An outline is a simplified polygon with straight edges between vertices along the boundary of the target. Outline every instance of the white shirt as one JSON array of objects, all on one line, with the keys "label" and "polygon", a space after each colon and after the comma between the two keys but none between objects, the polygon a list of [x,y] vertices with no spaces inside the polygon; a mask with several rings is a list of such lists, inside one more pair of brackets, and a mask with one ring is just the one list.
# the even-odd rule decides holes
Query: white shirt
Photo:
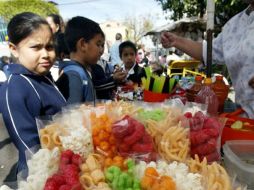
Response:
[{"label": "white shirt", "polygon": [[[135,74],[134,68],[136,64],[135,62],[134,64],[130,70],[128,72],[126,78],[127,79],[130,75]],[[127,71],[125,67],[125,65],[122,66],[123,70],[123,71]]]},{"label": "white shirt", "polygon": [[122,41],[116,41],[112,46],[110,49],[111,65],[113,66],[117,64],[120,66],[122,62],[120,58],[119,51],[119,46],[121,42]]},{"label": "white shirt", "polygon": [[5,82],[7,79],[5,74],[1,69],[0,71],[0,82]]},{"label": "white shirt", "polygon": [[[247,113],[249,117],[254,119],[254,89],[249,86],[248,83],[251,78],[254,77],[254,14],[253,10],[249,15],[246,14],[246,10],[245,10],[235,16],[226,23],[222,31],[217,38],[213,40],[213,61],[223,62],[226,64],[235,90],[236,98],[236,102],[242,106],[242,107]],[[203,45],[203,59],[206,61],[207,44],[204,40]]]}]

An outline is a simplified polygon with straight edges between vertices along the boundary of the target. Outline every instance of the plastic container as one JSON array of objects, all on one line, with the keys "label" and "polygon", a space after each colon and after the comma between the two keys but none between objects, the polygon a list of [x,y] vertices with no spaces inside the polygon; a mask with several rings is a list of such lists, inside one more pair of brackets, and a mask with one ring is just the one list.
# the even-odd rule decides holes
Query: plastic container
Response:
[{"label": "plastic container", "polygon": [[216,81],[212,84],[212,88],[216,95],[219,101],[219,106],[218,110],[221,114],[224,110],[224,105],[226,98],[227,100],[229,90],[229,86],[227,86],[223,80],[223,76],[216,76]]},{"label": "plastic container", "polygon": [[218,114],[218,108],[219,104],[218,99],[216,95],[212,89],[211,87],[212,83],[212,82],[211,78],[206,78],[204,81],[204,85],[202,85],[202,87],[198,94],[196,95],[195,102],[203,104],[206,104],[208,106],[207,113],[213,116]]},{"label": "plastic container", "polygon": [[157,93],[150,91],[146,90],[145,89],[143,93],[144,98],[143,98],[145,102],[162,102],[169,98],[170,94],[166,93]]},{"label": "plastic container", "polygon": [[201,89],[202,87],[202,80],[203,80],[202,76],[196,76],[195,78],[195,82],[191,88],[186,90],[186,96],[188,101],[190,102],[194,102],[196,97],[196,96]]},{"label": "plastic container", "polygon": [[227,141],[225,145],[223,146],[224,156],[224,162],[228,172],[233,175],[236,174],[237,176],[238,181],[248,185],[248,189],[254,189],[254,141],[242,140],[244,141]]}]

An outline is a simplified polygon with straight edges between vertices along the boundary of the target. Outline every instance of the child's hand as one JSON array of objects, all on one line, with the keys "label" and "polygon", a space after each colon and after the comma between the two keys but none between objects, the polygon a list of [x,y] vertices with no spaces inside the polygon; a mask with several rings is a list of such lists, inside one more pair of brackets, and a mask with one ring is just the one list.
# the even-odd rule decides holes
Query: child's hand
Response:
[{"label": "child's hand", "polygon": [[113,78],[114,80],[118,82],[124,82],[127,76],[127,73],[125,72],[120,71],[116,71],[115,73],[114,71]]}]

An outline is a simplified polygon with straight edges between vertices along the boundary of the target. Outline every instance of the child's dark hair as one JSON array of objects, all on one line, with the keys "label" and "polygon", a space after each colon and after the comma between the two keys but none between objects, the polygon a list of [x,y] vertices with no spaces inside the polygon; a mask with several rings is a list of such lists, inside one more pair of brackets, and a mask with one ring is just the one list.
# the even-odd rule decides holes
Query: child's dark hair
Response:
[{"label": "child's dark hair", "polygon": [[66,44],[64,39],[64,35],[63,33],[59,33],[57,36],[55,46],[56,54],[57,58],[61,58],[62,54],[68,57],[69,55],[69,51]]},{"label": "child's dark hair", "polygon": [[40,16],[36,14],[29,12],[24,12],[14,16],[10,21],[7,27],[7,31],[9,39],[10,42],[16,45],[40,27],[40,26],[45,24],[45,25],[49,26],[46,20]]},{"label": "child's dark hair", "polygon": [[65,31],[65,37],[66,43],[68,47],[70,52],[76,52],[76,45],[78,41],[82,38],[87,42],[89,42],[95,35],[100,34],[105,38],[105,36],[103,32],[98,23],[95,22],[87,18],[78,16],[77,17],[73,17],[72,19],[68,21]]},{"label": "child's dark hair", "polygon": [[119,53],[120,57],[122,57],[122,53],[124,48],[132,48],[134,50],[135,54],[137,53],[137,49],[135,44],[133,42],[129,41],[126,41],[122,42],[119,46]]}]

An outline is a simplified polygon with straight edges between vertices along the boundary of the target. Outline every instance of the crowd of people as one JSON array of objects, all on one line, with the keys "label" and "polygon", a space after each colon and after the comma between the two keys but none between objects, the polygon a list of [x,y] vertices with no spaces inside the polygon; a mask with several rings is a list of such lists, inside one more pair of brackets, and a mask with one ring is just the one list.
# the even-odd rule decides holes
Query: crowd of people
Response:
[{"label": "crowd of people", "polygon": [[[141,78],[145,76],[144,66],[149,65],[149,52],[145,52],[130,41],[122,41],[122,34],[116,34],[116,43],[110,48],[111,62],[100,59],[104,51],[105,35],[98,23],[85,17],[77,16],[72,18],[68,21],[64,30],[62,19],[57,15],[50,15],[46,19],[34,13],[26,12],[18,14],[11,19],[7,27],[10,51],[14,59],[11,60],[7,57],[2,57],[1,68],[8,79],[0,85],[0,111],[2,115],[11,140],[19,151],[19,160],[13,176],[16,177],[17,173],[27,168],[25,152],[31,151],[34,146],[40,144],[36,123],[36,117],[54,115],[67,105],[88,102],[95,103],[97,98],[110,99],[113,91],[117,85],[141,84]],[[237,101],[247,113],[249,117],[254,118],[253,84],[253,66],[254,58],[252,41],[254,37],[251,28],[254,24],[254,0],[248,0],[250,4],[248,8],[231,19],[225,26],[222,32],[213,42],[213,58],[227,64],[236,92]],[[206,62],[206,42],[200,43],[185,39],[165,31],[160,38],[164,48],[175,47],[195,58]],[[58,76],[55,82],[50,72],[53,65],[57,65],[57,72]],[[155,70],[162,68],[160,64],[150,63]]]}]

